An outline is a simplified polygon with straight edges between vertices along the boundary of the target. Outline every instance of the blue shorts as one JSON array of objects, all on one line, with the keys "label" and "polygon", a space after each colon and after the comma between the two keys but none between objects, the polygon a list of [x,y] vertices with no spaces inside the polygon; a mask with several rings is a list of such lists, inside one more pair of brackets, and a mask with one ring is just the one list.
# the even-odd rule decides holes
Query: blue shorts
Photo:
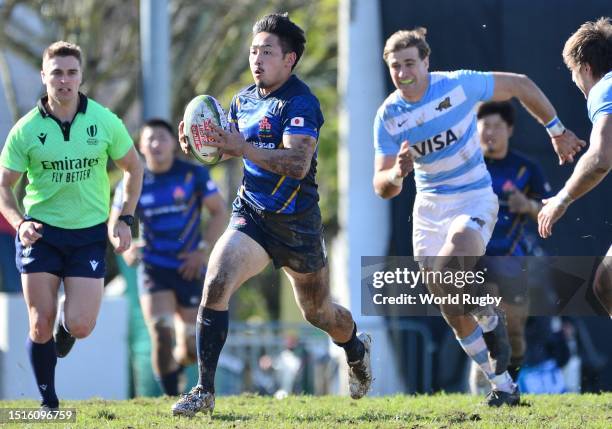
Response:
[{"label": "blue shorts", "polygon": [[188,281],[182,278],[177,269],[166,268],[146,263],[142,263],[138,269],[138,288],[140,294],[149,294],[160,291],[169,290],[174,292],[178,303],[182,307],[196,307],[200,304],[202,296],[204,277],[190,281]]},{"label": "blue shorts", "polygon": [[16,265],[20,273],[33,273],[44,272],[53,274],[61,278],[70,277],[104,278],[105,274],[105,255],[107,240],[107,227],[105,222],[91,227],[79,229],[63,229],[32,219],[44,225],[40,232],[43,236],[32,245],[24,248],[18,237],[15,238],[16,254]]},{"label": "blue shorts", "polygon": [[292,215],[277,214],[258,211],[249,205],[238,196],[233,203],[233,209],[229,227],[242,232],[246,234],[262,246],[273,261],[275,268],[288,267],[299,273],[310,273],[318,271],[327,264],[327,258],[320,212],[318,204],[303,213]]}]

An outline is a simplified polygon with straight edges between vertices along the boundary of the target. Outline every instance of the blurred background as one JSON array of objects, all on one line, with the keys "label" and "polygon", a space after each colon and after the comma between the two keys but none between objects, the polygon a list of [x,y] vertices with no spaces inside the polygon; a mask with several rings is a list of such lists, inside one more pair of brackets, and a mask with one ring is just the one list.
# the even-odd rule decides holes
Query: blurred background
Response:
[{"label": "blurred background", "polygon": [[[545,0],[431,0],[423,3],[385,0],[239,0],[230,3],[214,0],[70,1],[0,0],[0,147],[14,122],[32,108],[43,91],[39,73],[43,49],[53,41],[65,40],[79,44],[84,52],[82,92],[113,110],[126,124],[135,139],[143,120],[158,116],[178,125],[186,104],[197,94],[212,94],[227,108],[233,94],[252,81],[247,64],[253,21],[270,12],[284,11],[307,32],[306,52],[295,70],[319,98],[325,118],[319,142],[318,182],[335,299],[351,308],[359,326],[374,335],[374,394],[467,390],[467,361],[442,318],[403,318],[366,317],[361,315],[361,256],[411,255],[411,209],[415,189],[407,185],[401,196],[389,202],[378,199],[372,190],[373,158],[372,125],[375,111],[393,88],[381,55],[384,42],[392,32],[420,25],[428,28],[431,70],[468,69],[510,71],[529,75],[549,97],[565,125],[586,140],[590,129],[585,101],[562,62],[561,51],[566,38],[585,21],[612,14],[608,0],[561,0],[553,3]],[[287,280],[271,267],[239,289],[230,306],[231,330],[217,375],[217,392],[223,395],[251,391],[263,394],[306,393],[346,393],[344,364],[323,333],[304,324]],[[149,340],[138,303],[134,272],[109,250],[106,296],[94,334],[77,345],[72,353],[58,364],[58,392],[66,400],[96,396],[115,399],[161,394],[151,371]],[[28,320],[11,249],[14,232],[0,220],[0,399],[38,397],[24,348]],[[612,390],[612,344],[608,341],[611,321],[605,317],[566,317],[561,322],[570,356],[563,365],[569,391]],[[612,240],[610,177],[577,203],[557,226],[557,234],[542,245],[550,255],[585,256],[604,254]],[[512,145],[540,164],[557,191],[574,168],[558,166],[544,129],[519,106]],[[210,168],[226,200],[231,202],[241,179],[241,162],[233,159]],[[196,369],[190,367],[186,384],[191,387]],[[121,178],[113,165],[109,165],[114,183]]]}]

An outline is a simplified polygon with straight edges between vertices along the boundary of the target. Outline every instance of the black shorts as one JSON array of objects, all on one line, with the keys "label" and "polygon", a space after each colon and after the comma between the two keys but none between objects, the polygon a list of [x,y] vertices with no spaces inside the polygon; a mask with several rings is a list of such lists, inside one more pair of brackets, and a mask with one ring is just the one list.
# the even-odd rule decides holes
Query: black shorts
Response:
[{"label": "black shorts", "polygon": [[17,234],[15,239],[16,253],[16,265],[20,273],[33,273],[44,272],[53,274],[61,278],[70,277],[104,278],[105,274],[105,253],[107,241],[107,226],[105,222],[91,227],[78,229],[67,229],[56,227],[33,219],[31,220],[43,224],[42,230],[37,231],[43,235],[33,245],[26,247],[22,245]]},{"label": "black shorts", "polygon": [[177,269],[166,268],[157,266],[150,264],[144,263],[139,266],[137,273],[139,294],[149,294],[160,291],[169,290],[174,292],[178,303],[182,307],[196,307],[200,305],[202,294],[204,277],[190,281],[186,280],[178,273]]},{"label": "black shorts", "polygon": [[287,267],[299,273],[309,273],[318,271],[327,264],[327,258],[320,212],[318,204],[305,212],[295,215],[274,214],[257,210],[237,196],[233,203],[232,216],[228,227],[246,234],[262,246],[273,261],[275,268]]}]

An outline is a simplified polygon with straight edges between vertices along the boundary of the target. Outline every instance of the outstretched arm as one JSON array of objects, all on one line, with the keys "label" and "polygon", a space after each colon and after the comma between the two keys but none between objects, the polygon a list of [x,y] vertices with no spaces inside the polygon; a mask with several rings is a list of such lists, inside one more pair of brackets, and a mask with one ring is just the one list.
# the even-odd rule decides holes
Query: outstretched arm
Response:
[{"label": "outstretched arm", "polygon": [[545,126],[551,138],[552,145],[559,158],[560,164],[574,161],[574,157],[587,143],[577,138],[573,132],[565,128],[558,119],[554,108],[546,96],[534,82],[528,76],[512,73],[494,72],[495,90],[494,88],[493,100],[498,101],[504,101],[516,97],[530,114],[542,124]]},{"label": "outstretched arm", "polygon": [[552,227],[563,215],[570,203],[587,193],[601,182],[612,168],[612,115],[605,115],[598,119],[594,124],[590,139],[590,147],[578,162],[572,174],[561,191],[553,197],[544,201],[544,206],[538,216],[538,227],[540,235],[545,239],[552,234]]}]

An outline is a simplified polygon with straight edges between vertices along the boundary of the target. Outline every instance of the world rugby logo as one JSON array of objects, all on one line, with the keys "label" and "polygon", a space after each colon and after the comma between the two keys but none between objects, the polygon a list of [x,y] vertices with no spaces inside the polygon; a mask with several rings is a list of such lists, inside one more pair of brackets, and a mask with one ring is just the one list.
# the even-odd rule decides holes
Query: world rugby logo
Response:
[{"label": "world rugby logo", "polygon": [[96,138],[97,134],[97,125],[94,124],[87,127],[86,132],[89,137],[86,142],[90,145],[95,145],[98,143],[98,139]]}]

